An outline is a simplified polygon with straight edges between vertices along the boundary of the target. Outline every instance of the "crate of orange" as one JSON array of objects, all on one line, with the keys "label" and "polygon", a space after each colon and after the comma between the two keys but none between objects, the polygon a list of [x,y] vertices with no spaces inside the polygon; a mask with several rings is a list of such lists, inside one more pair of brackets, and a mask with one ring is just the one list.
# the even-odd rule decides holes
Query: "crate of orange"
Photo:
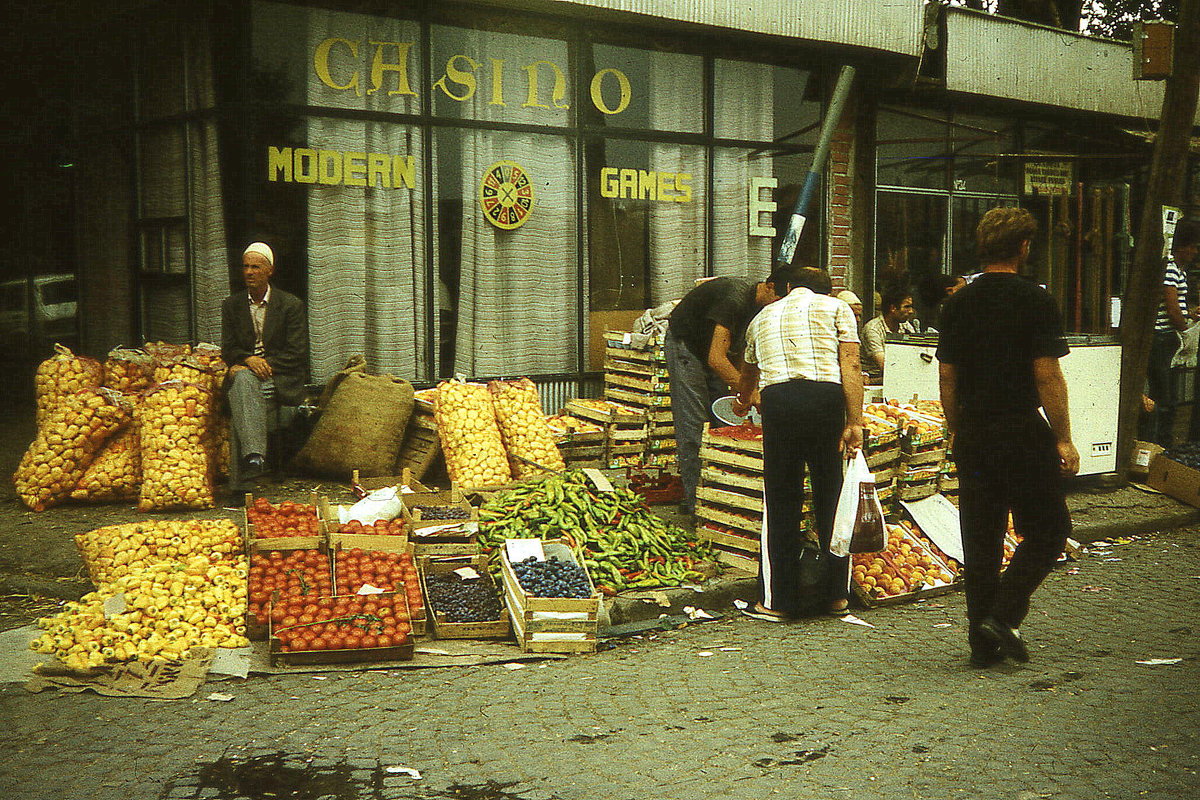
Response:
[{"label": "crate of orange", "polygon": [[882,552],[852,555],[851,586],[857,598],[867,607],[897,604],[947,593],[956,590],[955,577],[948,565],[914,537],[902,525],[888,523],[888,544]]},{"label": "crate of orange", "polygon": [[270,661],[272,665],[304,665],[412,660],[414,651],[410,612],[405,593],[399,592],[369,595],[282,598],[272,603],[269,614],[270,626]]}]

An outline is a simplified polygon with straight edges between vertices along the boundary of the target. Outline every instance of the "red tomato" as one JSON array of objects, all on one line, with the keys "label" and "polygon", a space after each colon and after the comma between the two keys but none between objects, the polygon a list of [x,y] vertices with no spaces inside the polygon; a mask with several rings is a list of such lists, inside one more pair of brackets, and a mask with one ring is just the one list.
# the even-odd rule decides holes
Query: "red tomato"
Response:
[{"label": "red tomato", "polygon": [[386,634],[383,634],[376,637],[376,647],[389,647],[393,646],[393,640],[391,636]]}]

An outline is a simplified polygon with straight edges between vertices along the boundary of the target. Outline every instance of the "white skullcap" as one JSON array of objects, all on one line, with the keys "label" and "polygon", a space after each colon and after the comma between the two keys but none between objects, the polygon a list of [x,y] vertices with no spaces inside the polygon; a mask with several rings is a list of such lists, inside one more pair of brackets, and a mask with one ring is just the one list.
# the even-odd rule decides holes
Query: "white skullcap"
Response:
[{"label": "white skullcap", "polygon": [[850,305],[861,304],[861,301],[855,293],[849,290],[843,290],[836,295],[836,298]]},{"label": "white skullcap", "polygon": [[274,257],[273,252],[269,245],[262,242],[254,242],[247,246],[243,252],[243,256],[250,253],[256,253],[264,257],[272,267],[274,264]]}]

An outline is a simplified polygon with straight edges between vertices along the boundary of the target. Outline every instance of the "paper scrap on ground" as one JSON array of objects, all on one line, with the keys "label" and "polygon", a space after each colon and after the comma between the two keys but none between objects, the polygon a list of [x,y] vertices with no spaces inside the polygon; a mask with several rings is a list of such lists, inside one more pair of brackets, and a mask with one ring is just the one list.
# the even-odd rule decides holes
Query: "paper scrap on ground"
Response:
[{"label": "paper scrap on ground", "polygon": [[247,646],[238,648],[216,648],[209,669],[210,674],[221,674],[244,678],[248,677],[251,665],[252,648]]},{"label": "paper scrap on ground", "polygon": [[866,627],[874,629],[876,626],[863,620],[852,614],[848,614],[843,616],[838,617],[841,621]]},{"label": "paper scrap on ground", "polygon": [[711,651],[699,651],[697,654],[698,656],[705,657],[713,656],[715,654]]},{"label": "paper scrap on ground", "polygon": [[517,670],[525,668],[525,664],[521,663],[514,662],[510,662],[503,665],[505,669],[512,670]]},{"label": "paper scrap on ground", "polygon": [[740,599],[734,599],[733,604],[737,609],[741,610],[745,609],[749,607],[749,603]]},{"label": "paper scrap on ground", "polygon": [[400,766],[389,766],[385,768],[385,772],[389,774],[401,775],[405,775],[417,780],[422,779],[421,773],[417,770],[412,768]]},{"label": "paper scrap on ground", "polygon": [[1142,665],[1158,666],[1159,665],[1171,665],[1180,663],[1184,660],[1181,658],[1156,658],[1152,659],[1139,660],[1134,663]]},{"label": "paper scrap on ground", "polygon": [[720,647],[719,650],[725,652],[733,652],[740,651],[744,648],[738,647],[732,647],[728,646],[726,647]]},{"label": "paper scrap on ground", "polygon": [[935,628],[943,628],[952,627],[954,623],[947,622],[942,623],[937,623],[932,626]]},{"label": "paper scrap on ground", "polygon": [[206,699],[210,701],[215,701],[226,702],[234,700],[234,695],[220,692],[213,692],[208,695]]},{"label": "paper scrap on ground", "polygon": [[687,606],[683,610],[691,620],[711,620],[716,618],[703,609],[691,606]]}]

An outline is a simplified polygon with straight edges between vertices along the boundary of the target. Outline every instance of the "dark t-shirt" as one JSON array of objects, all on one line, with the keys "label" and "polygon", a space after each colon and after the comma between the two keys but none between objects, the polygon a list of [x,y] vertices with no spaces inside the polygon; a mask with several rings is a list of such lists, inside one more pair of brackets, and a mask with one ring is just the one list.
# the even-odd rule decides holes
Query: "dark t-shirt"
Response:
[{"label": "dark t-shirt", "polygon": [[706,363],[715,324],[720,324],[730,330],[735,352],[743,348],[745,329],[758,308],[755,302],[756,282],[748,279],[722,277],[703,282],[687,293],[671,313],[669,320],[669,329],[672,335],[681,340],[697,357]]},{"label": "dark t-shirt", "polygon": [[937,359],[957,367],[957,398],[963,421],[987,421],[999,417],[1011,418],[1035,413],[1040,406],[1033,366],[1034,359],[1042,357],[1062,357],[1069,352],[1055,300],[1047,291],[1030,280],[1016,274],[991,272],[984,274],[949,298],[943,305]]}]

